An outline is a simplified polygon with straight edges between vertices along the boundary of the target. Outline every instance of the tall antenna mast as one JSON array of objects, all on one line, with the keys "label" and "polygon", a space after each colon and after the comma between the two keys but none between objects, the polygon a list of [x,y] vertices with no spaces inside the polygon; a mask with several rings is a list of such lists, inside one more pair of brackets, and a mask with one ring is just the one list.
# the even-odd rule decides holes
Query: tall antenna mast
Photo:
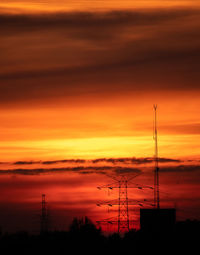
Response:
[{"label": "tall antenna mast", "polygon": [[154,154],[155,165],[154,182],[154,205],[156,209],[159,209],[160,207],[159,188],[159,169],[158,162],[159,164],[158,153],[158,145],[157,128],[157,105],[154,105],[154,136],[153,136],[155,143],[155,156]]}]

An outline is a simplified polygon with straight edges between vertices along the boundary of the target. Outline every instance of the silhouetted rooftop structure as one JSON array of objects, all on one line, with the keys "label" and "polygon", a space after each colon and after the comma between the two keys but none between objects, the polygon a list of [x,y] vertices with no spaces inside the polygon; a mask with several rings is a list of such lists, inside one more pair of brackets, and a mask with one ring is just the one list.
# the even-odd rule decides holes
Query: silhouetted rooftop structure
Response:
[{"label": "silhouetted rooftop structure", "polygon": [[140,209],[140,223],[141,231],[155,233],[162,233],[167,232],[174,231],[176,222],[176,209],[172,208],[164,208],[162,209]]}]

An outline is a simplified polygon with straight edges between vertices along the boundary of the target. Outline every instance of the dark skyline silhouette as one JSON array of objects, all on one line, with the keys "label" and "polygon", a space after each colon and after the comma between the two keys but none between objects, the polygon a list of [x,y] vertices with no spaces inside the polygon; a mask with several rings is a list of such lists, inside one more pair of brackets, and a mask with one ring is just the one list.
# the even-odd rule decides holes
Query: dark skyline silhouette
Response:
[{"label": "dark skyline silhouette", "polygon": [[[28,252],[30,254],[43,254],[44,252],[50,254],[67,254],[73,251],[73,253],[102,254],[128,254],[133,253],[133,246],[135,252],[139,251],[150,250],[152,249],[152,242],[156,241],[163,244],[168,249],[170,249],[182,251],[186,245],[190,245],[190,241],[199,241],[200,239],[199,231],[200,223],[199,221],[192,221],[188,220],[183,222],[177,222],[173,230],[168,229],[168,231],[159,229],[161,230],[159,232],[138,230],[139,231],[133,230],[121,236],[117,234],[103,235],[100,229],[97,229],[94,223],[87,217],[80,218],[74,218],[70,226],[69,231],[60,231],[44,232],[39,235],[30,235],[25,232],[20,232],[13,234],[0,235],[0,240],[1,250],[7,252],[7,254]],[[194,245],[189,249],[193,251]],[[148,244],[148,247],[144,246]]]},{"label": "dark skyline silhouette", "polygon": [[[141,1],[119,0],[36,0],[1,0],[0,5],[0,178],[0,213],[1,243],[17,243],[36,244],[36,251],[40,243],[50,243],[52,239],[64,249],[65,241],[69,246],[77,243],[87,248],[89,238],[97,247],[101,246],[109,250],[115,247],[114,251],[126,244],[129,250],[132,242],[149,238],[193,239],[197,238],[200,218],[200,156],[199,152],[200,130],[200,4],[199,0],[145,0]],[[127,208],[132,224],[129,232],[123,238],[117,235],[105,236],[106,228],[101,231],[96,228],[96,221],[114,217],[122,211],[113,206],[121,201],[116,189],[109,187],[108,191],[100,192],[96,188],[109,183],[108,176],[130,176],[138,174],[135,185],[137,189],[129,190],[128,196],[133,205]],[[154,218],[160,219],[159,223],[166,220],[171,225],[175,225],[160,235],[154,226],[163,224],[147,224]],[[47,201],[41,214],[41,199],[42,193]],[[145,229],[140,227],[141,221],[151,229],[150,233]],[[95,206],[105,203],[109,204],[109,209]],[[48,225],[46,221],[46,204],[48,211]],[[174,222],[173,211],[176,211],[176,222]],[[56,251],[51,245],[47,249]],[[143,215],[149,210],[148,217]],[[143,187],[154,187],[148,190]],[[160,209],[159,214],[154,208]]]}]

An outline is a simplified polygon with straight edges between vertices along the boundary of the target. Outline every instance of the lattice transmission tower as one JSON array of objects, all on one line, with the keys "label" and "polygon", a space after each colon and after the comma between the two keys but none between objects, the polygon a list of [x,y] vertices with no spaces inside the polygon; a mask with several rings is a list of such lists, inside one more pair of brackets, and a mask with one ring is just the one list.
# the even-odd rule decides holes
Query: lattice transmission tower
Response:
[{"label": "lattice transmission tower", "polygon": [[128,190],[129,188],[133,188],[142,190],[144,188],[153,189],[152,187],[148,186],[141,186],[138,184],[132,183],[131,180],[137,177],[139,174],[136,175],[131,177],[127,177],[126,175],[114,176],[107,176],[111,178],[116,182],[102,186],[96,187],[101,190],[105,188],[109,190],[118,189],[118,197],[117,199],[105,202],[98,203],[97,206],[99,206],[106,205],[110,207],[114,206],[118,206],[118,215],[115,217],[98,221],[97,220],[97,224],[102,225],[113,224],[117,224],[118,232],[118,233],[122,233],[127,232],[130,230],[130,224],[134,222],[135,221],[130,220],[129,213],[129,206],[132,205],[136,205],[143,206],[143,203],[148,203],[148,201],[146,200],[139,201],[131,199],[128,198]]},{"label": "lattice transmission tower", "polygon": [[41,214],[41,223],[40,232],[43,233],[48,232],[48,213],[47,208],[46,195],[44,194],[42,194],[42,199]]}]

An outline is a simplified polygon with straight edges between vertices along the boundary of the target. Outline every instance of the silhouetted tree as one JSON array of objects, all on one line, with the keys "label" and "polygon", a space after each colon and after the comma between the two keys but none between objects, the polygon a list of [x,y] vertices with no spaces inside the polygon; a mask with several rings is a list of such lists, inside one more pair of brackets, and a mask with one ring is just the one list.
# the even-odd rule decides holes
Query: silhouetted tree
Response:
[{"label": "silhouetted tree", "polygon": [[79,218],[74,218],[71,225],[70,226],[69,232],[73,235],[79,235],[86,237],[86,236],[97,237],[101,235],[101,230],[96,228],[95,224],[87,217],[84,217],[84,218],[77,219]]}]

